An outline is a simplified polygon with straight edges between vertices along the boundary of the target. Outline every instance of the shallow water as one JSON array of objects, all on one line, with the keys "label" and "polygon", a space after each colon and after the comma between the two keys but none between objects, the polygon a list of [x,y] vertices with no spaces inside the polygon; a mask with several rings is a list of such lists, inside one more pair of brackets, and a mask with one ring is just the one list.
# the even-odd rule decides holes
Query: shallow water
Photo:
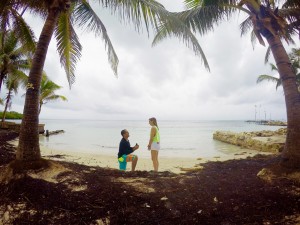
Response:
[{"label": "shallow water", "polygon": [[[65,130],[65,133],[53,135],[48,138],[40,135],[40,144],[48,148],[68,152],[81,152],[94,154],[96,153],[101,154],[116,155],[118,151],[118,146],[121,139],[120,131],[125,128],[129,131],[130,135],[129,139],[132,146],[136,143],[140,144],[140,149],[136,153],[141,156],[150,156],[147,149],[150,127],[147,120],[143,121],[113,121],[91,120],[41,120],[40,123],[45,123],[45,130],[53,131],[56,130]],[[221,156],[240,151],[240,147],[235,146],[220,142],[212,139],[213,132],[220,130],[224,130],[238,132],[247,131],[270,130],[276,130],[282,127],[259,125],[242,121],[159,121],[159,125],[161,138],[161,147],[160,156],[173,157],[208,157]]]}]

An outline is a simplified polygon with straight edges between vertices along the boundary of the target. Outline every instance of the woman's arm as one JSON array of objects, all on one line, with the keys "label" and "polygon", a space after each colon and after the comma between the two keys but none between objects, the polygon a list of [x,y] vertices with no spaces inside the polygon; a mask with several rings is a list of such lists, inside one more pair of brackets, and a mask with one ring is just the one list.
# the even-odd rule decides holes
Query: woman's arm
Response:
[{"label": "woman's arm", "polygon": [[155,127],[152,127],[151,129],[149,142],[148,145],[148,149],[150,149],[151,145],[156,134],[156,130]]}]

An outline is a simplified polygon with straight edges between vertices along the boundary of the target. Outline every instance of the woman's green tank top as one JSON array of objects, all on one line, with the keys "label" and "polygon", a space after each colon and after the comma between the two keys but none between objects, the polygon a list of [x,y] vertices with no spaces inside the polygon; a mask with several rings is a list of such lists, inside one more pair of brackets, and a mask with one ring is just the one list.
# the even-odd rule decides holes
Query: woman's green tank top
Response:
[{"label": "woman's green tank top", "polygon": [[156,134],[153,139],[153,142],[160,142],[160,138],[159,129],[155,126],[154,126],[156,129]]}]

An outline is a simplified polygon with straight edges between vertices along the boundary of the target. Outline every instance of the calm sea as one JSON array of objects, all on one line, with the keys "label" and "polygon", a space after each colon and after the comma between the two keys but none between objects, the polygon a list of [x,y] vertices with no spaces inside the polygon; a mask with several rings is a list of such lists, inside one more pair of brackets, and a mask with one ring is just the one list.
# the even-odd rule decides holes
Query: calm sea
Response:
[{"label": "calm sea", "polygon": [[[81,152],[95,154],[101,154],[116,155],[118,151],[118,146],[121,139],[120,131],[125,128],[129,131],[130,135],[129,139],[132,146],[136,143],[140,144],[140,149],[136,153],[140,156],[145,157],[149,157],[149,153],[146,147],[148,143],[150,128],[148,120],[142,121],[113,121],[91,120],[40,120],[40,123],[45,123],[45,129],[51,131],[64,129],[65,133],[54,135],[47,138],[41,135],[40,138],[40,145],[44,146],[51,149],[60,150],[63,152]],[[270,130],[276,130],[282,127],[259,125],[242,121],[159,121],[159,126],[161,138],[161,147],[160,156],[185,157],[209,157],[220,156],[240,151],[239,147],[213,140],[212,136],[214,131],[223,130],[238,132],[247,131]]]}]

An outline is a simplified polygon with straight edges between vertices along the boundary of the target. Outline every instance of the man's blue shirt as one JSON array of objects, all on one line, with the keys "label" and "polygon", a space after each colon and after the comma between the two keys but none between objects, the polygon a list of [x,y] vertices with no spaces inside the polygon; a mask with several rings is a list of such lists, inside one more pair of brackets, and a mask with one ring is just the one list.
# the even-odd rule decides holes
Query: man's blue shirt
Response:
[{"label": "man's blue shirt", "polygon": [[131,154],[133,152],[133,148],[129,146],[131,145],[130,144],[129,140],[127,140],[123,138],[122,138],[120,142],[119,147],[118,157],[119,159],[122,155],[126,154],[125,155]]}]

